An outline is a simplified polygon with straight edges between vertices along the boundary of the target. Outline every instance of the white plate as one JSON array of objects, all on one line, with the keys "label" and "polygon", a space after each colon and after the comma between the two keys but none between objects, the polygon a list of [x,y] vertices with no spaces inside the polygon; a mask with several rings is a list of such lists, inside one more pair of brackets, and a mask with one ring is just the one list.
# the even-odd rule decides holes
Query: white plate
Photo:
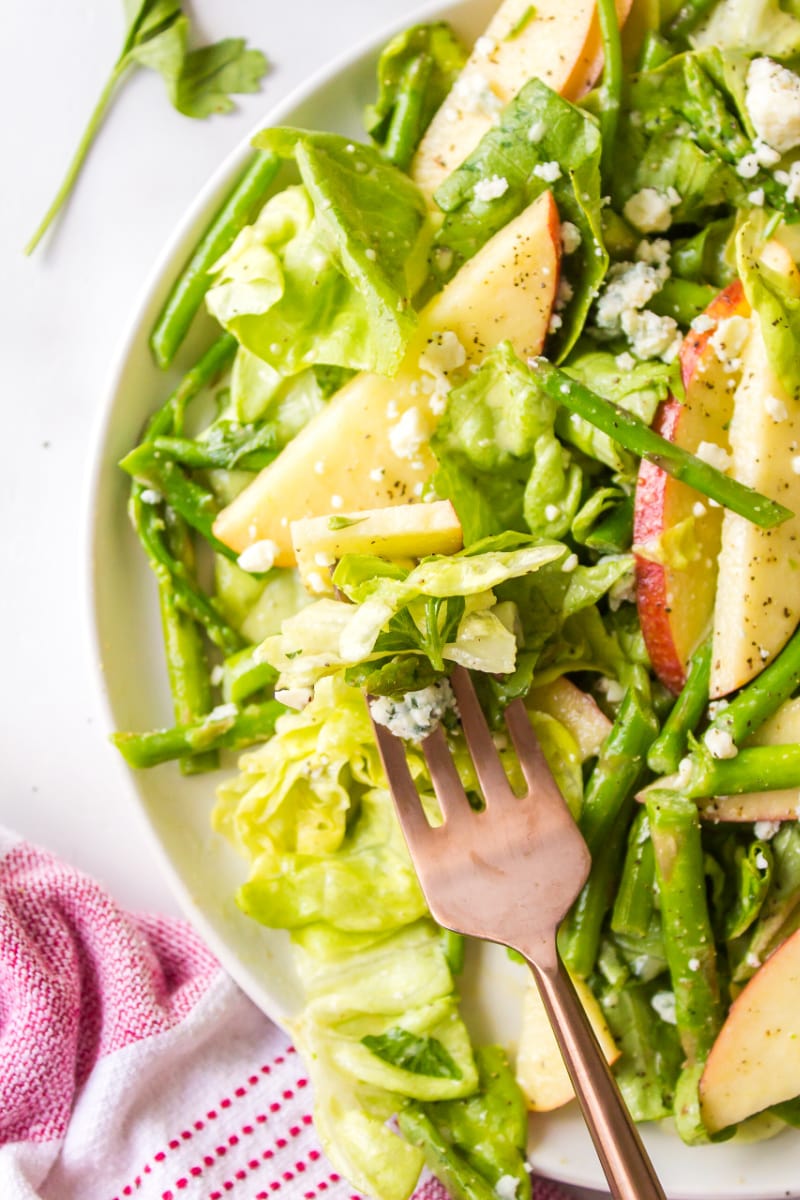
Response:
[{"label": "white plate", "polygon": [[[93,554],[91,565],[96,641],[112,728],[143,729],[172,722],[152,576],[126,519],[127,480],[115,464],[136,441],[145,419],[166,394],[171,381],[154,367],[147,345],[148,333],[172,279],[250,151],[246,142],[215,173],[188,213],[159,260],[120,353],[97,446],[91,517]],[[243,862],[210,830],[209,815],[213,800],[214,777],[183,778],[171,764],[147,772],[131,773],[132,790],[153,835],[156,852],[186,914],[239,984],[270,1017],[282,1023],[303,1004],[286,934],[262,928],[239,912],[232,897],[245,872]],[[645,1129],[647,1143],[671,1200],[768,1200],[800,1195],[800,1145],[795,1133],[759,1145],[688,1148],[663,1130]],[[259,126],[288,123],[361,136],[361,111],[372,95],[376,53],[395,29],[389,29],[379,38],[340,59],[269,114]],[[537,1171],[574,1186],[603,1189],[603,1175],[574,1105],[567,1111],[531,1122],[531,1162]],[[472,973],[479,983],[465,997],[465,1011],[477,1037],[508,1040],[517,1026],[524,974],[494,947],[482,971]],[[432,5],[402,21],[401,28],[418,17],[450,19],[467,39],[479,35],[497,0],[464,0],[460,3]],[[181,359],[186,365],[193,361],[210,328],[200,325]]]}]

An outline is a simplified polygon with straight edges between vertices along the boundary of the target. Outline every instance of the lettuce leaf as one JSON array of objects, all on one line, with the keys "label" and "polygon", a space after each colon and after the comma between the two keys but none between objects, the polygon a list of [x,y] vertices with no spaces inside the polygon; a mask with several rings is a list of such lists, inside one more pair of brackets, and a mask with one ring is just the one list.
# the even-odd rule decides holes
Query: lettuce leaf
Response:
[{"label": "lettuce leaf", "polygon": [[415,25],[395,36],[382,51],[377,68],[378,93],[374,103],[368,106],[364,115],[365,129],[391,162],[403,168],[409,165],[413,152],[435,113],[445,99],[467,58],[467,52],[450,27],[444,21]]},{"label": "lettuce leaf", "polygon": [[736,172],[738,162],[754,151],[752,127],[745,103],[746,58],[740,53],[710,46],[671,57],[662,66],[636,75],[629,90],[618,137],[619,160],[611,182],[612,204],[621,213],[628,198],[646,186],[665,192],[674,187],[680,201],[672,208],[673,224],[702,224],[722,209],[747,208],[749,192],[763,187],[768,204],[785,212],[787,219],[797,219],[796,206],[786,200],[786,191],[763,166],[755,176],[745,179]]},{"label": "lettuce leaf", "polygon": [[[297,966],[309,1000],[301,1016],[292,1024],[292,1035],[309,1068],[315,1095],[315,1125],[327,1155],[355,1187],[378,1200],[404,1200],[414,1189],[424,1157],[385,1124],[405,1098],[432,1102],[469,1095],[477,1087],[477,1071],[465,1027],[457,1013],[452,980],[436,928],[430,920],[421,920],[362,950],[329,961],[300,951]],[[388,1040],[420,1045],[437,1044],[458,1074],[437,1075],[418,1071],[419,1062],[385,1060],[366,1045],[385,1046]]]},{"label": "lettuce leaf", "polygon": [[[567,353],[583,327],[594,293],[604,275],[608,261],[601,234],[600,134],[592,117],[551,90],[540,79],[529,80],[503,112],[499,123],[485,134],[475,151],[446,179],[434,196],[446,216],[435,238],[431,270],[443,283],[494,234],[545,190],[551,189],[562,220],[571,222],[580,233],[580,242],[561,264],[574,294],[560,314],[561,324],[553,339],[554,352],[560,359]],[[475,195],[476,182],[496,175],[508,184],[503,196],[487,201]]]},{"label": "lettuce leaf", "polygon": [[339,930],[358,932],[385,932],[424,916],[426,907],[388,797],[363,696],[333,676],[320,681],[315,701],[298,714],[289,714],[278,721],[273,739],[240,759],[240,774],[220,786],[212,822],[251,863],[250,875],[236,894],[239,907],[265,925],[291,929],[322,922]]},{"label": "lettuce leaf", "polygon": [[306,132],[286,128],[263,131],[253,143],[295,162],[302,181],[269,198],[254,224],[245,228],[216,266],[216,278],[206,297],[210,311],[244,346],[282,376],[295,374],[315,363],[393,374],[417,320],[410,300],[424,279],[430,233],[424,199],[409,178],[382,160],[377,151],[332,134]]},{"label": "lettuce leaf", "polygon": [[713,8],[709,17],[693,34],[692,41],[696,47],[717,47],[740,50],[750,55],[765,54],[782,60],[800,53],[800,20],[776,0],[720,0]]},{"label": "lettuce leaf", "polygon": [[758,315],[770,365],[787,391],[796,398],[800,398],[800,364],[797,353],[798,338],[800,338],[800,292],[794,279],[769,267],[760,257],[763,246],[763,218],[761,222],[753,219],[742,226],[736,238],[737,264],[747,300]]},{"label": "lettuce leaf", "polygon": [[479,370],[467,382],[449,393],[447,408],[430,442],[439,464],[432,483],[437,494],[452,501],[464,529],[465,545],[505,530],[522,530],[546,538],[560,538],[567,532],[580,503],[583,480],[582,472],[554,434],[557,405],[531,383],[530,375],[508,343],[502,343],[488,354]]}]

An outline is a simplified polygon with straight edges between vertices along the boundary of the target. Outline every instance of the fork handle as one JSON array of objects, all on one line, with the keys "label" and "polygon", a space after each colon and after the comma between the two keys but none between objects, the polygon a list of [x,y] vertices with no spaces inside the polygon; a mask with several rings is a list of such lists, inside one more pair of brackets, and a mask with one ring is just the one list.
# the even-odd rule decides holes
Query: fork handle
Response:
[{"label": "fork handle", "polygon": [[556,953],[554,964],[543,966],[528,959],[596,1150],[614,1200],[667,1200],[648,1155],[566,969]]}]

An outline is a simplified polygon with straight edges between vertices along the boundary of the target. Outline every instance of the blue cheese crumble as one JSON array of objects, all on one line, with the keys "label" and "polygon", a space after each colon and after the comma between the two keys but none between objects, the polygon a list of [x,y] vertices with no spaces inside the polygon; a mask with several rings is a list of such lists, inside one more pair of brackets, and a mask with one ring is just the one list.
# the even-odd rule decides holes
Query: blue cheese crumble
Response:
[{"label": "blue cheese crumble", "polygon": [[373,719],[401,739],[415,742],[419,742],[434,732],[448,711],[455,710],[456,702],[448,679],[441,679],[427,687],[406,693],[400,700],[389,697],[378,697],[371,702],[370,709]]}]

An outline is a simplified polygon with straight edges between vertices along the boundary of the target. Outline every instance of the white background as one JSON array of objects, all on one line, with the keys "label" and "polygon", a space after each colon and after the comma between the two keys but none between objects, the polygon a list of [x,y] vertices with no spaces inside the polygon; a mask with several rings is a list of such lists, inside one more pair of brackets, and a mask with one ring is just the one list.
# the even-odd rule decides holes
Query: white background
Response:
[{"label": "white background", "polygon": [[119,92],[67,209],[33,258],[21,252],[51,199],[124,37],[122,0],[6,0],[0,29],[3,69],[0,73],[0,302],[2,337],[0,452],[2,471],[0,734],[2,761],[1,822],[97,877],[128,907],[177,912],[177,905],[159,871],[117,755],[109,744],[90,638],[87,559],[88,487],[94,439],[115,354],[153,264],[176,224],[212,171],[271,108],[314,71],[353,44],[365,40],[416,7],[414,0],[202,0],[188,5],[198,42],[239,35],[266,53],[272,65],[261,93],[240,98],[235,113],[202,121],[189,120],[170,108],[160,77],[144,69],[129,77]]}]

